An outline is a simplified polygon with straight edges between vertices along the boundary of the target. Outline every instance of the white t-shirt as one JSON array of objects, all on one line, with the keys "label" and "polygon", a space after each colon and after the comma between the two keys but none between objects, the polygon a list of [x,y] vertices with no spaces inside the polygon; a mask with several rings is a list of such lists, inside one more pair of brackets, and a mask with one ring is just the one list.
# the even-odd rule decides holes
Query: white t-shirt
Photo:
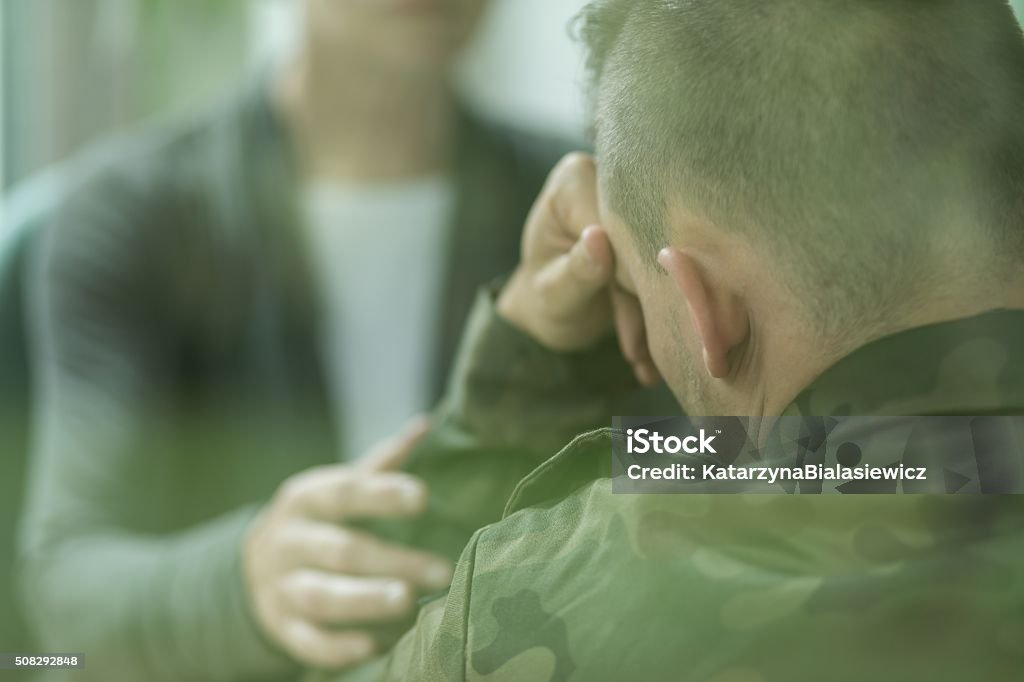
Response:
[{"label": "white t-shirt", "polygon": [[410,417],[429,408],[439,309],[445,269],[444,250],[455,206],[455,188],[449,176],[437,175],[399,183],[368,185],[317,183],[305,188],[302,199],[313,268],[324,306],[321,345],[336,422],[340,429],[341,459],[357,459],[380,439],[394,434]]}]

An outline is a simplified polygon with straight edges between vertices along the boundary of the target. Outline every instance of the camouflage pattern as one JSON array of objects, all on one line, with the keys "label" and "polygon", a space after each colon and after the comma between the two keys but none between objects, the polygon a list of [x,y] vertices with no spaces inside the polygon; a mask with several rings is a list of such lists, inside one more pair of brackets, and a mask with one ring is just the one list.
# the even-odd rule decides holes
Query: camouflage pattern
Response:
[{"label": "camouflage pattern", "polygon": [[[498,319],[489,298],[479,302],[440,424],[412,466],[434,486],[433,509],[418,529],[392,530],[406,539],[450,551],[480,523],[463,551],[449,592],[427,598],[416,625],[388,655],[338,680],[691,680],[703,682],[787,682],[807,680],[1024,680],[1024,496],[858,495],[612,495],[609,477],[611,441],[621,435],[607,428],[584,433],[548,460],[542,454],[552,440],[607,416],[599,413],[625,384],[604,365],[583,366],[599,359],[547,355]],[[865,346],[829,370],[795,401],[788,414],[1020,414],[1024,405],[1024,312],[998,312],[910,331]],[[536,465],[509,494],[507,476]]]}]

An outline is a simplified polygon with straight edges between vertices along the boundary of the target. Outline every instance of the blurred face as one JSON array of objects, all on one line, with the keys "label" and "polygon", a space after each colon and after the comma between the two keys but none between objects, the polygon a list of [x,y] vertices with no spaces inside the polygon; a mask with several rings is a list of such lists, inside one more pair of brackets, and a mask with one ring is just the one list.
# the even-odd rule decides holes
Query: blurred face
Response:
[{"label": "blurred face", "polygon": [[306,0],[307,31],[316,44],[317,52],[332,59],[357,58],[361,63],[367,60],[385,68],[414,72],[428,72],[446,69],[471,35],[481,16],[486,0]]},{"label": "blurred face", "polygon": [[665,381],[686,413],[693,415],[708,415],[725,414],[724,407],[714,394],[711,380],[704,368],[701,343],[686,307],[688,303],[673,279],[658,266],[653,267],[642,258],[631,228],[617,213],[609,209],[602,197],[601,204],[601,223],[607,232],[616,256],[616,281],[621,295],[636,297],[643,312],[649,350],[654,361]]}]

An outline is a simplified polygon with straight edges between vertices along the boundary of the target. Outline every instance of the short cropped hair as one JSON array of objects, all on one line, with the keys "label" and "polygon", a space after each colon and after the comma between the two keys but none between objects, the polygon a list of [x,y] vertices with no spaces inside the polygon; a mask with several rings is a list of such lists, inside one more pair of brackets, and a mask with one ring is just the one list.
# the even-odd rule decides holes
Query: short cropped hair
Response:
[{"label": "short cropped hair", "polygon": [[956,274],[936,271],[941,256],[956,255],[976,262],[962,264],[964,272],[995,276],[998,269],[1020,268],[1024,258],[1024,37],[1005,0],[597,0],[584,9],[576,26],[589,52],[593,127],[606,199],[631,227],[649,263],[666,243],[666,216],[670,201],[683,200],[687,209],[720,228],[748,233],[776,261],[794,295],[824,332],[850,324],[881,323],[940,278]]}]

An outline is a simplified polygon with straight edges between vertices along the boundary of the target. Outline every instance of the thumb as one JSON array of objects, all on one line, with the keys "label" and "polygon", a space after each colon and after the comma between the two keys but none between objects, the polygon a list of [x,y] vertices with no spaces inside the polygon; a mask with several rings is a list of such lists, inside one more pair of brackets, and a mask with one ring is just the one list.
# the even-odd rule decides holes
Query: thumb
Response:
[{"label": "thumb", "polygon": [[375,472],[380,472],[400,469],[406,462],[414,449],[423,439],[429,431],[431,424],[430,419],[424,415],[419,415],[411,420],[398,434],[383,440],[374,445],[366,455],[358,460],[355,466],[362,471]]},{"label": "thumb", "polygon": [[572,313],[589,304],[598,293],[603,291],[611,282],[614,272],[614,255],[606,233],[598,225],[591,225],[583,230],[579,238],[567,253],[555,259],[540,272],[537,278],[539,293],[545,297],[546,306],[552,311]]}]

